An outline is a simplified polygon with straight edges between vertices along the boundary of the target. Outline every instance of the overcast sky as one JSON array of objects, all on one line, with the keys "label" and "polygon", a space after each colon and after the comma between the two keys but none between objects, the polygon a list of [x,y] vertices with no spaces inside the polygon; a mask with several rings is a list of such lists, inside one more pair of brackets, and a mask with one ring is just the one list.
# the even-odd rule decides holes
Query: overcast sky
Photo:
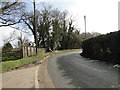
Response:
[{"label": "overcast sky", "polygon": [[[84,32],[84,15],[86,15],[87,27],[87,31],[90,32],[99,32],[103,34],[109,33],[110,32],[117,31],[118,29],[118,4],[119,0],[46,0],[47,3],[48,2],[54,6],[52,7],[57,7],[63,10],[65,10],[65,9],[69,11],[69,13],[76,17],[76,19],[77,27],[80,28],[81,32]],[[45,0],[41,0],[44,1],[45,1]]]},{"label": "overcast sky", "polygon": [[74,2],[73,1],[71,5],[68,9],[73,15],[77,17],[77,25],[81,30],[81,32],[84,32],[84,15],[86,15],[87,29],[88,32],[99,32],[104,34],[107,33],[115,31],[119,30],[118,29],[118,1],[120,0],[73,0]]},{"label": "overcast sky", "polygon": [[[61,9],[62,10],[68,10],[71,15],[76,17],[76,26],[81,30],[79,31],[84,32],[84,15],[86,15],[87,32],[98,32],[104,34],[115,31],[119,30],[118,29],[118,1],[120,0],[38,0],[37,3],[37,5],[38,5],[38,2],[42,2],[45,1],[50,4],[54,6],[56,9],[56,7]],[[7,28],[2,27],[1,29],[0,27],[0,37],[1,35],[0,42],[0,46],[3,45],[2,40],[3,38],[8,37],[11,32],[12,30],[13,32],[12,28],[6,27]],[[31,6],[29,4],[28,10],[32,8],[33,8],[33,6],[29,7]],[[37,6],[37,8],[41,8],[39,7],[41,6]]]}]

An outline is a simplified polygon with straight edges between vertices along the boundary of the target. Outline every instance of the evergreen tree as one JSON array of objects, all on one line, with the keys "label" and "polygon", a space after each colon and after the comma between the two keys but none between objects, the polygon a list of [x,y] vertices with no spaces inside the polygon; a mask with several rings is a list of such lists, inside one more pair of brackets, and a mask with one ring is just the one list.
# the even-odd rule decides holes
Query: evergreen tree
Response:
[{"label": "evergreen tree", "polygon": [[12,46],[9,42],[5,44],[4,45],[2,49],[2,52],[8,52],[13,50],[13,47]]}]

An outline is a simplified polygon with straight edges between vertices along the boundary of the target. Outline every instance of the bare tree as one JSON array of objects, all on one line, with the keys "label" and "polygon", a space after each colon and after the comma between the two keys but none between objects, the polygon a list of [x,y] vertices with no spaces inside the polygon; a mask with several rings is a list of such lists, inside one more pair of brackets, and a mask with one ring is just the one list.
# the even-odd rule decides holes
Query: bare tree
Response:
[{"label": "bare tree", "polygon": [[[24,13],[22,19],[23,21],[32,32],[34,36],[34,40],[37,39],[38,41],[39,43],[40,41],[42,36],[45,40],[46,37],[46,41],[47,45],[46,43],[47,46],[46,46],[49,51],[51,50],[50,47],[50,29],[51,19],[51,15],[52,7],[50,6],[46,6],[43,4],[42,3],[43,9],[41,11],[37,10],[36,9],[35,22],[34,24],[34,12],[33,11]],[[36,36],[34,28],[36,22],[37,37],[36,39]],[[44,35],[42,34],[46,34],[45,37],[43,37]],[[41,33],[41,32],[45,32],[46,33]],[[43,38],[42,40],[44,41]]]},{"label": "bare tree", "polygon": [[28,37],[22,35],[22,32],[21,35],[17,38],[18,40],[18,47],[27,46],[28,46],[29,42],[29,41]]},{"label": "bare tree", "polygon": [[[36,34],[35,34],[34,25],[35,23],[34,23],[34,14],[32,10],[31,12],[25,12],[25,13],[23,13],[23,15],[22,15],[22,19],[24,23],[31,31],[34,36],[34,39],[36,39]],[[36,10],[36,17],[35,18],[36,20],[35,21],[36,21],[36,30],[38,30],[38,28],[40,24],[39,20],[40,12],[38,10]],[[37,36],[37,39],[38,39],[38,36]],[[38,34],[37,34],[38,35]]]},{"label": "bare tree", "polygon": [[0,12],[2,12],[9,8],[10,8],[16,4],[16,2],[17,4],[19,0],[16,0],[16,1],[10,4],[9,5],[7,1],[6,5],[1,8],[0,7]]},{"label": "bare tree", "polygon": [[18,1],[20,0],[15,0],[15,2],[1,2],[0,5],[1,6],[0,11],[0,23],[1,23],[0,27],[5,26],[13,25],[19,23],[21,20],[21,12],[24,11],[25,5],[25,3],[21,2]]}]

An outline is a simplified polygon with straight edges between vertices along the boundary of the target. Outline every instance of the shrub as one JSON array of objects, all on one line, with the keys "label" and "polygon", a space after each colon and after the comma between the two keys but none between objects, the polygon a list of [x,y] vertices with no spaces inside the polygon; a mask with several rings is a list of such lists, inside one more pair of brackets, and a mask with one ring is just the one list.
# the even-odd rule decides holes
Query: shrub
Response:
[{"label": "shrub", "polygon": [[81,55],[88,58],[102,60],[112,62],[120,63],[120,31],[116,31],[118,32],[112,32],[105,35],[101,35],[97,37],[91,38],[87,40],[84,41],[82,45],[83,51]]},{"label": "shrub", "polygon": [[12,46],[9,42],[5,44],[2,49],[2,52],[8,52],[13,50],[13,47]]}]

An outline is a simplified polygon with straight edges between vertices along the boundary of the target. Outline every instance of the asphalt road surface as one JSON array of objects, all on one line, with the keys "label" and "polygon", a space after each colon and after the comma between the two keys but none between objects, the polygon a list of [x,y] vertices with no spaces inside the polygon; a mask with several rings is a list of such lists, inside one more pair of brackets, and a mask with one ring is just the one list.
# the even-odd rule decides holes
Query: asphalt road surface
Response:
[{"label": "asphalt road surface", "polygon": [[48,67],[47,65],[48,72],[50,76],[55,88],[118,88],[119,84],[118,83],[118,78],[119,74],[118,72],[118,68],[114,68],[112,64],[104,63],[106,62],[101,62],[97,60],[93,60],[87,59],[81,56],[80,55],[81,51],[74,51],[72,52],[62,53],[51,56],[51,57],[48,61]]}]

